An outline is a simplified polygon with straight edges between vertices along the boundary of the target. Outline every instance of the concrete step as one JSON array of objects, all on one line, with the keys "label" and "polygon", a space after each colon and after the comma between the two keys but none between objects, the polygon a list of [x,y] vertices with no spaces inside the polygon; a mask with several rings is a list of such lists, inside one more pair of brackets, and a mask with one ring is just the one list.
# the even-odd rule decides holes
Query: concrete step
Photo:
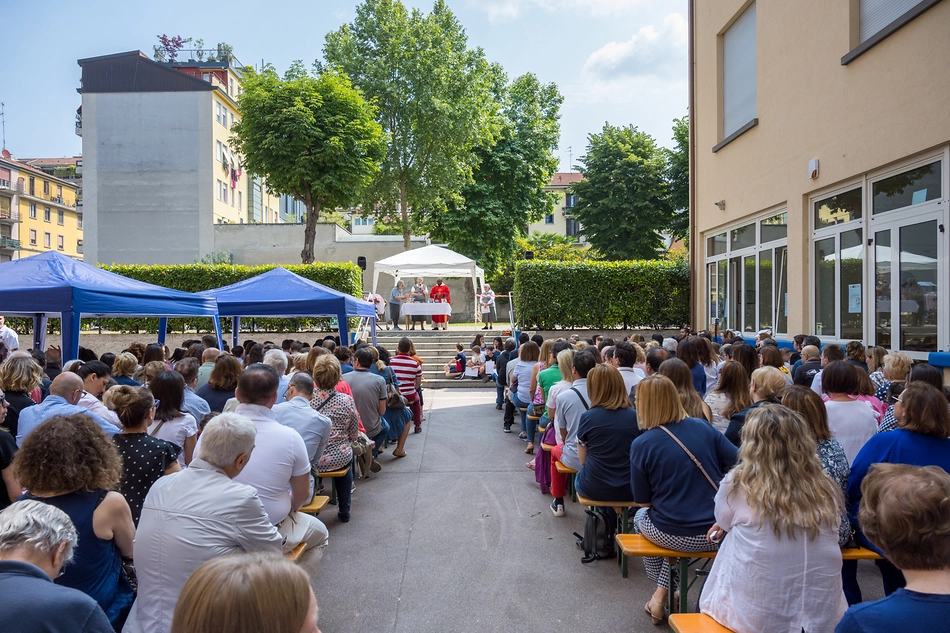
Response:
[{"label": "concrete step", "polygon": [[494,382],[483,382],[482,380],[466,379],[461,380],[455,379],[443,378],[439,379],[428,379],[422,383],[423,389],[469,388],[474,389],[481,389],[492,392],[496,391]]}]

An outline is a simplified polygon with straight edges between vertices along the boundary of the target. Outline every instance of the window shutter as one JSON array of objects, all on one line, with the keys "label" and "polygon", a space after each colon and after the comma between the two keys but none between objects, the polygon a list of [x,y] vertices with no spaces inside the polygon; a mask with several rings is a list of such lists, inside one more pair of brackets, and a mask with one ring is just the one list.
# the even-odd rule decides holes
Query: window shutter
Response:
[{"label": "window shutter", "polygon": [[860,41],[864,42],[918,4],[920,4],[921,0],[860,0],[859,19],[859,27]]},{"label": "window shutter", "polygon": [[723,136],[727,137],[751,121],[756,117],[756,6],[754,2],[732,25],[723,36]]}]

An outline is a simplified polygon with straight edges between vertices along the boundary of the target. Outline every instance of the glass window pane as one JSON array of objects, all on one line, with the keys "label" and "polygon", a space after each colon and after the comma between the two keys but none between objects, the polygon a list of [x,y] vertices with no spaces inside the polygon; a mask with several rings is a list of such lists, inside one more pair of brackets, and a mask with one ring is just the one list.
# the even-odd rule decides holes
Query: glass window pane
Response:
[{"label": "glass window pane", "polygon": [[707,266],[707,279],[709,295],[708,312],[709,318],[709,322],[712,323],[718,314],[719,307],[718,302],[717,273],[717,263],[712,263]]},{"label": "glass window pane", "polygon": [[890,230],[886,230],[875,233],[874,243],[875,249],[875,344],[887,348],[891,348],[892,308],[891,303],[892,297],[891,282],[891,247]]},{"label": "glass window pane", "polygon": [[816,278],[815,283],[815,333],[820,336],[836,336],[835,309],[835,274],[836,264],[835,237],[816,241],[815,246]]},{"label": "glass window pane", "polygon": [[788,333],[788,300],[787,277],[787,247],[780,247],[776,249],[775,259],[776,273],[776,293],[775,300],[778,317],[775,332]]},{"label": "glass window pane", "polygon": [[760,233],[760,242],[765,243],[779,239],[783,239],[787,237],[787,211],[768,218],[761,222]]},{"label": "glass window pane", "polygon": [[862,218],[861,199],[861,189],[859,188],[820,200],[814,203],[815,221],[815,228],[818,229]]},{"label": "glass window pane", "polygon": [[718,277],[717,284],[718,293],[717,304],[719,308],[720,330],[728,329],[729,325],[727,305],[728,299],[727,289],[728,267],[728,261],[722,260],[717,263],[717,273]]},{"label": "glass window pane", "polygon": [[743,306],[744,318],[743,327],[745,332],[751,332],[756,330],[757,323],[756,316],[756,256],[743,257],[744,275],[743,298]]},{"label": "glass window pane", "polygon": [[773,295],[773,254],[771,250],[764,250],[759,255],[759,290],[758,294],[759,312],[759,318],[758,329],[773,328],[773,305],[772,301]]},{"label": "glass window pane", "polygon": [[839,290],[840,294],[840,316],[841,330],[840,339],[845,340],[863,340],[863,260],[864,250],[862,229],[842,232],[840,236],[840,253],[841,257]]},{"label": "glass window pane", "polygon": [[900,228],[900,302],[901,338],[899,348],[903,350],[929,352],[937,350],[938,289],[937,282],[937,252],[938,242],[937,221],[930,221]]},{"label": "glass window pane", "polygon": [[939,198],[941,194],[941,163],[939,161],[884,179],[873,184],[873,215],[918,204]]},{"label": "glass window pane", "polygon": [[706,256],[710,257],[718,255],[725,254],[727,249],[727,233],[722,233],[717,235],[707,238],[707,249]]},{"label": "glass window pane", "polygon": [[752,223],[738,228],[731,231],[731,246],[732,250],[737,250],[756,245],[755,223]]}]

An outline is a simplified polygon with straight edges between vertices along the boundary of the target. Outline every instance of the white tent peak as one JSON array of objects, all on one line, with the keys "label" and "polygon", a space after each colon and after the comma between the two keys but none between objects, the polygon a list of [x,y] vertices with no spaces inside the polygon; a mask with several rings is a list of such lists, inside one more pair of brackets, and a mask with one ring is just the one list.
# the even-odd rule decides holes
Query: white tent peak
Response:
[{"label": "white tent peak", "polygon": [[[379,273],[389,274],[397,281],[402,278],[429,277],[451,277],[471,278],[477,294],[484,284],[484,272],[474,260],[442,246],[431,245],[403,252],[375,262],[373,266],[373,291],[378,292]],[[478,309],[478,300],[476,297],[475,306],[476,313]]]}]

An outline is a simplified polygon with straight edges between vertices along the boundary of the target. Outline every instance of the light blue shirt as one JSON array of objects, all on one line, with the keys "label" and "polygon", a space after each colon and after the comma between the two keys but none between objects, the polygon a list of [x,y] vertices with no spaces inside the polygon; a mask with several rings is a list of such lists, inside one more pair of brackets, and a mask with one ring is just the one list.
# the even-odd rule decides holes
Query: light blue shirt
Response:
[{"label": "light blue shirt", "polygon": [[23,409],[20,413],[18,424],[18,432],[16,440],[18,447],[22,446],[23,441],[30,432],[46,420],[54,416],[63,415],[83,414],[88,416],[110,436],[120,433],[122,430],[81,406],[69,404],[62,396],[50,395],[42,403]]},{"label": "light blue shirt", "polygon": [[296,396],[289,401],[282,402],[273,406],[272,410],[278,422],[297,431],[304,441],[311,464],[317,464],[321,457],[328,442],[332,421],[326,416],[314,410],[306,398],[300,396]]},{"label": "light blue shirt", "polygon": [[285,394],[290,382],[291,376],[287,375],[283,375],[279,377],[279,381],[277,395],[277,402],[280,403],[284,401]]},{"label": "light blue shirt", "polygon": [[203,416],[211,412],[210,405],[204,399],[197,395],[191,387],[185,386],[183,406],[184,411],[191,414],[195,419],[199,424]]}]

